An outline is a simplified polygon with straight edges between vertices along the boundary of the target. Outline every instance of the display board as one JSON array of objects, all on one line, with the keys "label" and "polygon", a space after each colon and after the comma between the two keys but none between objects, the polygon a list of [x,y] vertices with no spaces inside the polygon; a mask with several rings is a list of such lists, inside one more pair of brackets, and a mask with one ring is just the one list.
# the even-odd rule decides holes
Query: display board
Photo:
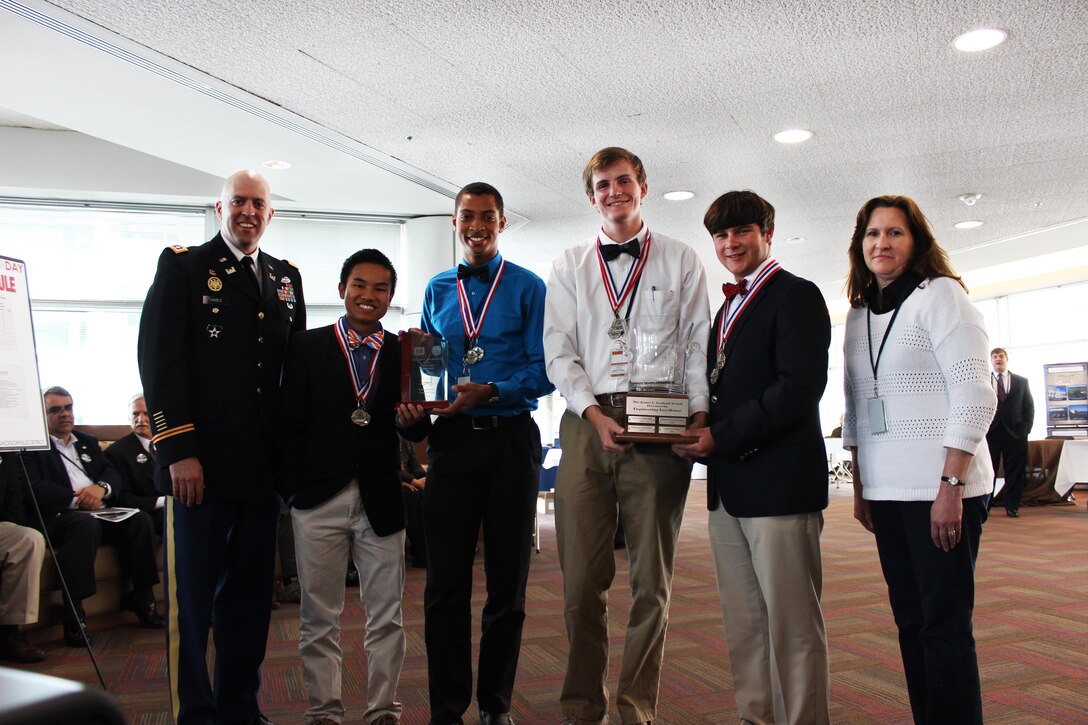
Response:
[{"label": "display board", "polygon": [[27,450],[49,449],[48,431],[40,385],[26,268],[24,261],[0,255],[0,451]]},{"label": "display board", "polygon": [[1088,363],[1044,364],[1044,376],[1046,388],[1046,410],[1048,437],[1077,438],[1088,436]]}]

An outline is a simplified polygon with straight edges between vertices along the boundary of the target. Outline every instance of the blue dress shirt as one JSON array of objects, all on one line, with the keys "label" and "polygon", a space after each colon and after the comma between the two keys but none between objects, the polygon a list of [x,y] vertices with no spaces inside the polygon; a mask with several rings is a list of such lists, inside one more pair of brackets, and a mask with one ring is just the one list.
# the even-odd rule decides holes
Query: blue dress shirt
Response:
[{"label": "blue dress shirt", "polygon": [[[482,405],[467,411],[472,415],[484,416],[491,415],[509,416],[536,409],[538,398],[555,389],[546,376],[543,345],[543,317],[546,286],[538,276],[520,266],[507,262],[502,277],[482,326],[478,342],[485,352],[482,360],[468,367],[468,375],[473,383],[496,383],[499,390],[499,402],[494,405]],[[449,375],[451,386],[463,375],[466,332],[461,317],[457,289],[457,269],[453,268],[437,275],[428,283],[423,302],[421,330],[447,340],[449,352]],[[503,258],[497,255],[487,263],[490,281],[486,283],[474,275],[464,280],[469,303],[477,320]],[[450,392],[449,401],[457,395]]]}]

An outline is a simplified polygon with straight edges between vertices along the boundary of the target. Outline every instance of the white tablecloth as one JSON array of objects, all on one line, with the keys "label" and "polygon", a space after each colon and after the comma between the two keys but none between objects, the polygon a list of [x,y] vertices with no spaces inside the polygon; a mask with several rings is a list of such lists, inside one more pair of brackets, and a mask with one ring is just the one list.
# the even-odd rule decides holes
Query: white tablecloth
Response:
[{"label": "white tablecloth", "polygon": [[1076,482],[1088,482],[1088,440],[1066,440],[1063,444],[1055,477],[1054,489],[1060,496],[1065,496]]}]

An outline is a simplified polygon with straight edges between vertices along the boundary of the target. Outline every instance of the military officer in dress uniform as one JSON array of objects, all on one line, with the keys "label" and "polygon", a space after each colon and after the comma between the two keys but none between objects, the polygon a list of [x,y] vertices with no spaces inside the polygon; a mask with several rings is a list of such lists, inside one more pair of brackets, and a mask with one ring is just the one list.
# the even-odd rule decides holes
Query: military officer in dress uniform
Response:
[{"label": "military officer in dress uniform", "polygon": [[[138,347],[139,365],[157,452],[156,486],[167,496],[164,547],[167,600],[167,642],[172,709],[177,723],[266,723],[256,702],[271,610],[277,518],[275,424],[278,418],[281,372],[292,334],[305,329],[305,311],[300,273],[294,266],[258,250],[259,241],[273,215],[267,181],[254,171],[241,171],[227,178],[216,207],[222,231],[199,248],[171,247],[163,251],[144,305]],[[206,666],[207,634],[214,621],[215,656],[214,687]]]}]

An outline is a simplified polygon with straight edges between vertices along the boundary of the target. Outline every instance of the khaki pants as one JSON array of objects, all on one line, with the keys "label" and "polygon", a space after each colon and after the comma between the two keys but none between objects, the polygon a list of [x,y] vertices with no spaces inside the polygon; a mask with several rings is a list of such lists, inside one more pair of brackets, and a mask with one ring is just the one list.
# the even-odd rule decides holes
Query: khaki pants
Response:
[{"label": "khaki pants", "polygon": [[44,539],[37,530],[8,522],[0,522],[0,625],[18,625],[36,622],[38,618],[40,577],[45,548]]},{"label": "khaki pants", "polygon": [[829,665],[825,630],[820,601],[822,582],[820,536],[823,526],[823,512],[783,516],[737,518],[729,515],[719,501],[718,508],[709,512],[708,529],[714,559],[725,631],[729,648],[738,714],[743,723],[800,723],[816,725],[829,722]]},{"label": "khaki pants", "polygon": [[[605,453],[593,426],[567,410],[561,422],[562,457],[556,484],[556,527],[559,556],[564,578],[565,615],[569,644],[568,666],[561,696],[562,715],[596,722],[605,716],[609,707],[606,680],[608,659],[607,593],[615,575],[613,540],[618,513],[622,518],[630,564],[630,582],[633,602],[628,623],[617,693],[617,708],[625,724],[654,720],[667,625],[676,544],[690,481],[691,464],[672,455],[667,445],[639,445],[627,454]],[[619,411],[605,408],[611,415]]]}]

